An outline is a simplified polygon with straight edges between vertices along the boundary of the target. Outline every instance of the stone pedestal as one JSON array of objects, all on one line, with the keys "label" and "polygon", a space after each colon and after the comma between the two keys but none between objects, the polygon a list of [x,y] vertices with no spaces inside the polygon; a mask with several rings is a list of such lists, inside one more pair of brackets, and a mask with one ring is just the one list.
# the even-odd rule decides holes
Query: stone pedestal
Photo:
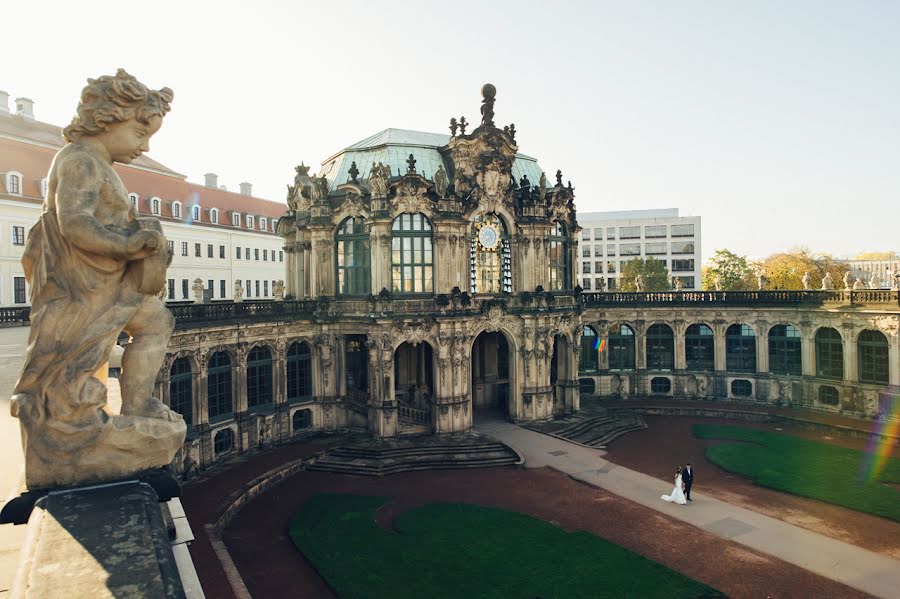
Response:
[{"label": "stone pedestal", "polygon": [[47,599],[76,597],[107,598],[185,598],[184,592],[157,496],[150,486],[136,481],[52,492],[38,501],[28,523],[28,535],[22,550],[19,568],[10,593],[10,599]]}]

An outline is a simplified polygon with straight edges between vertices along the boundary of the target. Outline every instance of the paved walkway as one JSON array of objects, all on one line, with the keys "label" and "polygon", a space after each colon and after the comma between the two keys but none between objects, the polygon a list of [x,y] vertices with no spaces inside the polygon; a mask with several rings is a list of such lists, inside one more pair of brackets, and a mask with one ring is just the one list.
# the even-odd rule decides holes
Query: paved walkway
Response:
[{"label": "paved walkway", "polygon": [[586,483],[599,487],[697,527],[877,597],[896,599],[900,583],[900,561],[818,534],[784,522],[704,495],[702,491],[702,480],[692,492],[693,500],[687,507],[661,501],[660,496],[671,491],[672,484],[622,467],[603,459],[604,452],[582,446],[498,420],[478,420],[475,427],[477,431],[494,437],[518,450],[526,458],[526,467],[536,468],[549,466]]}]

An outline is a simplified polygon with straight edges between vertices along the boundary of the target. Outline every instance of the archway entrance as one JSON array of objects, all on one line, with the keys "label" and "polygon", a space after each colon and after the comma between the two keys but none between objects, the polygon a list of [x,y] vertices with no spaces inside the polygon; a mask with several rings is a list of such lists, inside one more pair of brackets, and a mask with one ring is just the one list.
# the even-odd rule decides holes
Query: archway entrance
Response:
[{"label": "archway entrance", "polygon": [[476,339],[473,345],[471,371],[473,408],[479,411],[509,418],[512,383],[511,375],[512,371],[511,359],[508,342],[501,332],[483,332]]},{"label": "archway entrance", "polygon": [[569,343],[564,335],[555,335],[553,343],[553,352],[550,364],[550,384],[553,391],[554,412],[565,407],[565,387],[562,383],[567,382],[572,378],[569,371],[570,364],[568,359]]},{"label": "archway entrance", "polygon": [[425,428],[420,432],[431,432],[431,415],[434,391],[433,372],[433,351],[430,345],[425,342],[414,345],[404,342],[394,352],[394,397],[397,402],[401,429],[407,430]]},{"label": "archway entrance", "polygon": [[368,377],[368,352],[365,335],[347,335],[345,341],[345,378],[347,397],[350,403],[351,413],[351,425],[357,427],[366,427],[368,422],[368,406],[369,400]]}]

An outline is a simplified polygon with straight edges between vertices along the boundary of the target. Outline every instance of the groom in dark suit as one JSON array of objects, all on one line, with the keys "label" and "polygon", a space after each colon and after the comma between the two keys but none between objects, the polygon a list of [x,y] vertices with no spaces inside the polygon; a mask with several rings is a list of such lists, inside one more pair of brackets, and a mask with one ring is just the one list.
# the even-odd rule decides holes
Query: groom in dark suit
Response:
[{"label": "groom in dark suit", "polygon": [[693,469],[690,463],[688,462],[685,467],[682,473],[682,480],[685,486],[684,490],[687,501],[692,501],[690,494],[691,489],[694,477]]}]

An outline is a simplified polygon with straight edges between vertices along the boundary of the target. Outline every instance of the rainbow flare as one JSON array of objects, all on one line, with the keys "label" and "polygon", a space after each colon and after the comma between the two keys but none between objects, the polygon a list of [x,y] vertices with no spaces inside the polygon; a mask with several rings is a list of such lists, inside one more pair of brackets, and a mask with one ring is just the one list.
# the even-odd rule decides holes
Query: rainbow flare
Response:
[{"label": "rainbow flare", "polygon": [[605,346],[605,340],[602,340],[598,338],[595,338],[594,343],[592,348],[599,352],[603,350]]},{"label": "rainbow flare", "polygon": [[879,479],[891,456],[892,449],[896,439],[900,436],[900,395],[894,395],[891,402],[891,412],[885,415],[881,421],[876,423],[876,427],[869,439],[866,451],[866,458],[860,469],[864,479],[870,483],[875,483]]}]

